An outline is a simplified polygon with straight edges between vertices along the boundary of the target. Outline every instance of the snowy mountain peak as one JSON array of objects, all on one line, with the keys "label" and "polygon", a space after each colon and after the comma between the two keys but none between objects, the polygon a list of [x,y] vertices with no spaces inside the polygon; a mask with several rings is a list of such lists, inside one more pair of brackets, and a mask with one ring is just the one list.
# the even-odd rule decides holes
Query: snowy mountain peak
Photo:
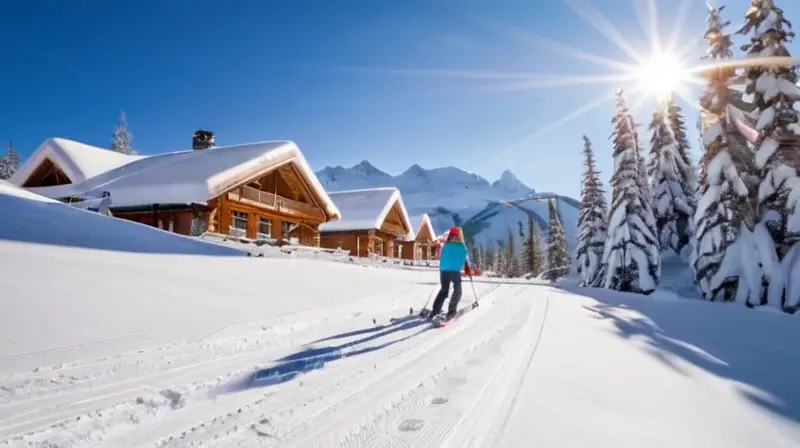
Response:
[{"label": "snowy mountain peak", "polygon": [[368,176],[390,177],[390,175],[380,170],[373,165],[367,160],[363,160],[358,164],[352,167],[351,170],[358,173]]},{"label": "snowy mountain peak", "polygon": [[514,192],[530,190],[531,193],[533,190],[519,180],[513,172],[507,169],[508,170],[503,171],[499,180],[496,181],[491,185],[495,188]]},{"label": "snowy mountain peak", "polygon": [[407,177],[413,177],[424,178],[428,176],[428,171],[423,168],[417,164],[414,164],[400,176]]}]

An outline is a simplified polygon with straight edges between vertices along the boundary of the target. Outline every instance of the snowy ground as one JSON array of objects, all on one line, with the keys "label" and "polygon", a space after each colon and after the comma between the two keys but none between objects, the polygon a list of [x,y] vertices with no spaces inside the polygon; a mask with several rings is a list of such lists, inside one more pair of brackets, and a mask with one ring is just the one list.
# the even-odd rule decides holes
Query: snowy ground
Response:
[{"label": "snowy ground", "polygon": [[[482,305],[448,328],[433,330],[407,313],[418,309],[434,291],[435,273],[419,270],[381,269],[317,260],[242,257],[237,251],[46,202],[32,201],[0,190],[0,259],[5,261],[0,277],[0,446],[79,447],[229,447],[233,446],[452,447],[599,447],[686,446],[775,447],[800,446],[800,348],[800,322],[797,317],[697,301],[630,295],[576,288],[475,281]],[[32,234],[34,222],[7,218],[37,208],[44,216],[56,210],[61,219],[50,219],[49,241]],[[124,230],[128,247],[100,250],[101,242]],[[473,301],[472,289],[466,284],[464,305]],[[93,232],[78,232],[90,224]]]}]

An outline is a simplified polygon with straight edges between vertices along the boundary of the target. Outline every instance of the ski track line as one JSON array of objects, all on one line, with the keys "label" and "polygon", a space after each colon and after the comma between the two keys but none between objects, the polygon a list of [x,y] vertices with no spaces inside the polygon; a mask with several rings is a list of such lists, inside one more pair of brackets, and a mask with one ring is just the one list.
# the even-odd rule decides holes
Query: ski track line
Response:
[{"label": "ski track line", "polygon": [[543,303],[543,312],[531,314],[533,318],[528,328],[528,333],[521,339],[522,347],[506,359],[496,371],[494,377],[477,398],[456,429],[441,446],[450,446],[460,448],[483,446],[488,447],[503,446],[502,442],[508,422],[515,409],[517,394],[527,374],[540,342],[549,310],[549,297],[533,298],[538,303]]},{"label": "ski track line", "polygon": [[[400,402],[387,409],[377,418],[361,426],[359,430],[341,434],[337,437],[328,436],[328,446],[357,447],[373,448],[440,447],[451,431],[456,427],[463,414],[459,408],[469,407],[474,400],[471,396],[479,396],[486,387],[480,384],[490,383],[497,371],[496,366],[501,366],[513,353],[521,338],[526,335],[525,330],[530,324],[532,315],[539,312],[534,303],[521,301],[518,306],[525,306],[505,319],[506,324],[498,328],[490,327],[493,333],[486,341],[464,352],[457,362],[447,365],[428,381],[421,383]],[[514,297],[525,291],[521,288]]]},{"label": "ski track line", "polygon": [[[5,360],[36,356],[42,354],[73,349],[84,348],[135,339],[145,338],[168,333],[203,327],[214,327],[215,329],[206,334],[185,341],[175,342],[160,347],[131,350],[118,354],[91,359],[40,367],[31,371],[7,374],[0,377],[0,381],[30,377],[49,378],[48,371],[63,371],[91,364],[111,363],[123,357],[140,355],[146,352],[162,351],[167,347],[171,348],[184,343],[189,344],[202,341],[232,328],[269,323],[273,321],[302,315],[328,308],[331,305],[320,305],[289,312],[264,319],[236,322],[229,322],[224,324],[204,323],[145,333],[80,344],[71,345],[36,351],[0,357],[0,363]],[[415,285],[407,288],[401,292],[390,293],[365,297],[356,301],[340,304],[340,306],[351,306],[357,303],[376,301],[383,297],[389,299],[405,296],[415,290],[427,289],[427,286]]]},{"label": "ski track line", "polygon": [[[82,377],[76,377],[76,372],[69,376],[64,375],[63,370],[53,369],[27,374],[30,380],[16,383],[9,382],[10,378],[0,382],[9,393],[4,403],[0,403],[0,416],[3,409],[16,406],[23,400],[30,401],[72,391],[83,386],[96,388],[102,386],[103,380],[113,380],[115,376],[135,374],[136,370],[157,369],[169,355],[186,358],[188,357],[199,358],[210,356],[215,357],[219,351],[232,351],[238,353],[255,350],[263,350],[265,345],[260,342],[267,336],[277,340],[299,330],[293,327],[307,325],[324,325],[329,317],[347,317],[356,311],[365,311],[362,302],[370,302],[375,310],[385,309],[378,300],[384,297],[391,300],[405,296],[418,287],[412,287],[399,293],[374,296],[351,303],[335,311],[333,316],[316,315],[312,312],[326,307],[319,307],[287,315],[276,316],[267,320],[246,322],[239,324],[240,328],[255,325],[261,330],[261,334],[255,334],[255,328],[244,328],[251,331],[245,334],[230,335],[216,339],[198,338],[185,342],[177,342],[149,351],[139,350],[135,355],[138,359],[131,360],[126,364],[120,362],[120,355],[99,359],[93,364],[88,363],[75,368],[87,369]],[[242,338],[256,340],[255,344],[260,346],[247,349],[229,349],[231,345],[235,346]],[[287,317],[309,315],[308,321],[285,323]],[[100,366],[112,365],[109,370],[97,370]],[[183,360],[172,357],[169,361],[179,363]],[[57,388],[45,387],[57,383]],[[221,341],[221,346],[207,347],[215,345]],[[27,394],[15,393],[27,390]],[[53,371],[57,371],[55,378]],[[68,380],[63,382],[54,380]],[[34,389],[33,393],[28,389]]]},{"label": "ski track line", "polygon": [[[157,388],[166,389],[175,385],[180,379],[192,376],[206,379],[211,372],[218,374],[230,374],[231,370],[241,371],[252,367],[254,363],[282,355],[291,350],[293,344],[285,343],[276,349],[266,346],[254,351],[235,353],[231,355],[209,359],[146,375],[87,389],[71,390],[60,394],[38,397],[31,400],[4,405],[0,408],[23,407],[35,406],[33,410],[12,409],[13,416],[0,421],[0,437],[15,437],[21,432],[26,433],[70,417],[84,414],[89,411],[118,404],[126,399],[121,396],[129,395],[128,400],[132,400],[138,394]],[[295,343],[304,338],[305,334],[316,330],[317,335],[329,329],[330,321],[323,319],[317,326],[307,329],[299,334],[287,334],[293,339],[289,342]],[[24,419],[22,418],[36,413],[41,415]],[[104,389],[113,389],[108,392],[97,394]],[[340,321],[343,325],[349,319],[345,318]],[[159,387],[152,384],[159,381]]]},{"label": "ski track line", "polygon": [[[494,330],[495,334],[486,342],[465,352],[457,363],[447,366],[439,372],[429,381],[422,383],[401,402],[385,412],[370,424],[362,426],[361,430],[347,434],[339,439],[342,447],[397,447],[440,446],[441,441],[445,439],[447,434],[456,424],[461,416],[457,404],[463,402],[473,384],[480,384],[481,379],[491,375],[492,367],[501,363],[498,357],[506,356],[515,345],[516,338],[510,337],[523,331],[524,324],[517,322],[534,311],[532,305],[527,314],[523,311],[512,314],[508,324]],[[525,289],[519,288],[512,298],[521,294]],[[414,406],[407,405],[406,401],[414,402]],[[334,441],[329,445],[337,445]]]},{"label": "ski track line", "polygon": [[[365,410],[377,407],[379,402],[390,409],[393,403],[402,400],[403,395],[428,378],[434,376],[468,352],[484,344],[493,337],[498,318],[504,323],[508,318],[492,305],[487,307],[480,313],[474,311],[460,319],[456,325],[435,331],[447,332],[447,335],[433,333],[425,344],[423,353],[419,353],[420,343],[396,356],[398,359],[383,361],[394,364],[379,375],[364,378],[367,382],[350,391],[345,390],[345,396],[316,410],[311,414],[305,413],[296,421],[281,422],[280,425],[284,433],[282,442],[294,446],[315,446],[320,436],[351,427],[365,418]],[[513,302],[505,302],[504,306],[513,306]],[[511,286],[508,293],[513,293],[516,288]]]},{"label": "ski track line", "polygon": [[[394,349],[397,353],[390,357],[376,359],[368,355],[350,358],[345,354],[341,360],[332,362],[324,368],[307,373],[300,379],[281,384],[280,392],[272,400],[265,402],[264,409],[252,409],[242,414],[249,414],[257,411],[261,412],[261,418],[248,424],[242,423],[238,417],[222,423],[223,428],[212,428],[207,426],[208,416],[196,416],[194,426],[181,425],[177,426],[170,422],[161,423],[162,430],[160,434],[151,431],[147,435],[152,438],[159,438],[164,441],[167,433],[172,434],[182,432],[199,439],[195,441],[167,439],[167,446],[206,446],[217,443],[224,447],[236,445],[234,439],[244,437],[247,442],[246,446],[263,443],[263,439],[254,441],[246,439],[247,435],[259,431],[263,433],[275,432],[271,430],[261,430],[258,424],[266,424],[270,420],[267,414],[276,418],[287,414],[294,415],[296,411],[304,410],[319,400],[325,398],[335,391],[343,387],[343,383],[366,380],[360,376],[373,374],[378,364],[405,354],[407,358],[412,356],[407,354],[413,349],[421,347],[400,343]],[[409,363],[418,360],[421,355],[411,359],[400,359],[393,361],[400,366],[391,368],[381,376],[384,377],[392,374]],[[449,338],[438,335],[430,338],[427,342],[429,347],[423,354],[434,349]],[[419,329],[413,327],[406,332],[411,334],[433,330],[428,327]],[[211,430],[217,429],[217,432],[210,435],[197,431],[198,426]],[[225,409],[215,408],[211,410],[217,414],[225,414]],[[235,410],[238,415],[238,410],[228,406],[229,413]],[[484,292],[489,295],[496,287]],[[120,446],[117,439],[112,446]],[[396,339],[407,337],[398,334]],[[362,390],[367,385],[359,385]],[[236,401],[237,406],[242,402]]]}]

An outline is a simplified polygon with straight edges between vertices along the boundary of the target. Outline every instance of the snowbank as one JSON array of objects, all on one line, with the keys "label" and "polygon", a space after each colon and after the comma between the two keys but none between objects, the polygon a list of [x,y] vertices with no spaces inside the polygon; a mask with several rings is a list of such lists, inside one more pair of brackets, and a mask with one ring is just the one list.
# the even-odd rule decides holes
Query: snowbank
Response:
[{"label": "snowbank", "polygon": [[[0,186],[0,245],[11,247],[15,243],[30,243],[76,247],[109,251],[117,251],[162,254],[226,255],[243,256],[244,252],[164,231],[138,223],[108,217],[92,212],[71,207],[63,203],[39,195],[4,182]],[[14,259],[1,257],[4,261]]]}]

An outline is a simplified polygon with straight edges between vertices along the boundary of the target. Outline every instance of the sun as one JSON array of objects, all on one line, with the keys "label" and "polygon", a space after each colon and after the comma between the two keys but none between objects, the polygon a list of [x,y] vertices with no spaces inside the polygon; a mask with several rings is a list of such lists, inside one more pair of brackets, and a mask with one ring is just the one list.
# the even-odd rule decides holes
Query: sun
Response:
[{"label": "sun", "polygon": [[636,72],[636,76],[642,90],[660,99],[672,94],[683,89],[684,83],[687,79],[688,75],[686,70],[677,56],[664,52],[654,52],[650,58],[641,62]]}]

